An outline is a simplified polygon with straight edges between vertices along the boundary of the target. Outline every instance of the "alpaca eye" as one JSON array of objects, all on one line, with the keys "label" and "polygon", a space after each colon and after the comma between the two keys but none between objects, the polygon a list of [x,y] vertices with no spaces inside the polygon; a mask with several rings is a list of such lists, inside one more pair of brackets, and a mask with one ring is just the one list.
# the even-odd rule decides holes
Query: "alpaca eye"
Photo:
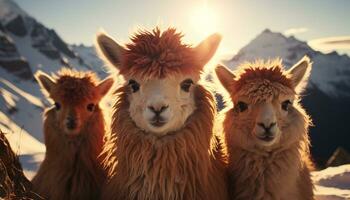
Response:
[{"label": "alpaca eye", "polygon": [[241,112],[242,112],[248,109],[248,105],[245,103],[241,101],[239,101],[236,106],[237,106],[237,109]]},{"label": "alpaca eye", "polygon": [[61,106],[59,103],[55,102],[54,105],[56,110],[60,110]]},{"label": "alpaca eye", "polygon": [[139,83],[138,83],[134,80],[130,79],[128,84],[131,88],[134,93],[138,91],[140,87]]},{"label": "alpaca eye", "polygon": [[291,104],[292,104],[290,100],[285,100],[287,101],[282,102],[281,107],[283,110],[288,111],[289,108]]},{"label": "alpaca eye", "polygon": [[189,90],[191,86],[193,83],[194,82],[190,79],[185,79],[187,80],[182,81],[180,85],[182,90],[186,92],[189,92]]},{"label": "alpaca eye", "polygon": [[91,103],[87,105],[87,110],[91,112],[94,111],[95,105]]}]

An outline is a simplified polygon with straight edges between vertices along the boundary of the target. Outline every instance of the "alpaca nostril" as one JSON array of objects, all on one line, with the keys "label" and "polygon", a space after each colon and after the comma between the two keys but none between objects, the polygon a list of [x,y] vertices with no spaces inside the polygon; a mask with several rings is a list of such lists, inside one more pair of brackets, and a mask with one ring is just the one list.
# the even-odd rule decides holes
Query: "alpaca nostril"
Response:
[{"label": "alpaca nostril", "polygon": [[271,129],[275,126],[276,126],[276,122],[272,122],[274,123],[270,123],[269,125],[265,125],[265,123],[258,123],[256,124],[261,127],[266,131],[264,132],[269,133]]},{"label": "alpaca nostril", "polygon": [[152,106],[148,106],[149,109],[157,116],[158,116],[168,108],[170,106],[161,106],[160,108],[156,109],[156,108]]},{"label": "alpaca nostril", "polygon": [[77,126],[77,124],[75,120],[73,119],[67,119],[67,120],[66,124],[67,128],[72,130],[76,128]]},{"label": "alpaca nostril", "polygon": [[162,106],[159,111],[162,112],[166,110],[169,106]]},{"label": "alpaca nostril", "polygon": [[148,110],[149,109],[154,112],[155,110],[156,109],[152,106],[148,106]]}]

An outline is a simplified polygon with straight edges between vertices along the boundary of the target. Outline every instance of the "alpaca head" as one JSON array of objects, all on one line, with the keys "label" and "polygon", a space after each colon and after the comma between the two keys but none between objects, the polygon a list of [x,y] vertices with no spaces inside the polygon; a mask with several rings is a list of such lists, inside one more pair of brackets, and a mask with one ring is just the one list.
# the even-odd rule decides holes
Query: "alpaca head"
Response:
[{"label": "alpaca head", "polygon": [[97,79],[93,73],[85,72],[78,72],[67,69],[62,69],[57,76],[52,77],[42,71],[38,71],[35,76],[45,94],[55,102],[54,104],[55,120],[56,124],[62,131],[65,135],[73,137],[80,134],[84,127],[89,121],[94,112],[99,112],[99,103],[103,96],[107,94],[114,82],[112,78],[108,78],[98,83]]},{"label": "alpaca head", "polygon": [[234,134],[232,141],[227,142],[235,142],[239,145],[246,147],[254,147],[271,148],[292,143],[299,140],[306,132],[305,130],[309,122],[308,117],[298,103],[298,96],[306,86],[311,70],[311,66],[309,58],[305,57],[290,69],[286,71],[282,68],[281,60],[270,61],[266,62],[247,63],[240,67],[240,69],[233,73],[228,69],[222,66],[218,66],[215,70],[218,78],[222,84],[229,93],[234,105],[232,112],[231,132],[225,134]]},{"label": "alpaca head", "polygon": [[132,42],[128,44],[124,47],[109,36],[103,33],[98,34],[96,41],[101,55],[112,67],[117,68],[126,81],[125,87],[128,87],[129,112],[132,119],[139,128],[156,135],[165,135],[170,132],[180,129],[195,109],[194,88],[199,80],[200,74],[204,66],[211,58],[214,54],[219,44],[221,37],[217,34],[213,34],[203,41],[197,46],[193,48],[181,42],[182,35],[174,29],[169,29],[162,32],[157,28],[150,32],[142,31],[136,34],[131,38]]}]

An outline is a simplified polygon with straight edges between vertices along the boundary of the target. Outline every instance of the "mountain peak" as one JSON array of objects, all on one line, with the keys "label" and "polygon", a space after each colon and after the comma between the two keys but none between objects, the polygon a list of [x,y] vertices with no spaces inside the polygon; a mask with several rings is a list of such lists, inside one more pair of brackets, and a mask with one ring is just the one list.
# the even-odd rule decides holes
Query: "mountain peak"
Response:
[{"label": "mountain peak", "polygon": [[4,23],[5,24],[15,18],[19,15],[23,16],[27,16],[27,13],[23,10],[12,0],[0,0],[0,21]]},{"label": "mountain peak", "polygon": [[350,71],[348,67],[350,64],[350,59],[346,56],[341,56],[336,52],[325,54],[313,49],[305,42],[301,41],[294,37],[287,37],[281,33],[272,31],[268,29],[264,29],[260,34],[244,47],[230,60],[225,63],[232,68],[237,67],[240,63],[248,61],[253,61],[257,59],[265,59],[282,58],[284,64],[287,68],[293,65],[305,55],[310,57],[314,64],[313,71],[311,77],[312,82],[318,86],[323,92],[334,95],[341,92],[348,93],[349,95],[349,91],[340,91],[339,87],[334,84],[342,82],[348,83]]}]

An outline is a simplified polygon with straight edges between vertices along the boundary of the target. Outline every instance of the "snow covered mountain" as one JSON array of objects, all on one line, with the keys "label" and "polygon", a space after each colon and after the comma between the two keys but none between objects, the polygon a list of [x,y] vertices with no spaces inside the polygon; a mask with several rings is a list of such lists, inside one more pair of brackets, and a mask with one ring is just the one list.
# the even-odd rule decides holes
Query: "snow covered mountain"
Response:
[{"label": "snow covered mountain", "polygon": [[106,73],[101,69],[102,64],[97,61],[97,57],[92,48],[84,48],[90,50],[90,55],[78,55],[82,52],[85,52],[83,47],[77,49],[78,53],[63,41],[55,31],[46,27],[28,14],[23,10],[14,2],[10,0],[0,0],[0,129],[4,132],[6,132],[11,144],[19,154],[37,153],[44,152],[42,128],[42,119],[41,114],[45,106],[51,105],[43,96],[38,85],[34,79],[33,75],[38,69],[49,73],[57,71],[63,66],[74,68],[81,70],[92,70],[97,71],[99,75],[106,76]]},{"label": "snow covered mountain", "polygon": [[350,137],[347,124],[349,123],[350,106],[348,105],[350,102],[350,58],[346,55],[340,55],[335,52],[324,54],[311,48],[307,43],[297,40],[294,36],[286,37],[280,33],[272,32],[266,29],[248,44],[244,47],[231,59],[223,63],[233,69],[243,62],[259,59],[273,59],[278,57],[283,59],[284,65],[288,68],[295,63],[305,55],[309,56],[313,62],[313,68],[311,74],[311,80],[305,93],[303,99],[303,104],[308,112],[312,117],[315,126],[311,128],[312,152],[315,159],[319,164],[323,164],[330,156],[333,151],[339,146],[342,146],[349,151],[350,149]]},{"label": "snow covered mountain", "polygon": [[[298,61],[302,56],[307,55],[312,59],[314,68],[313,69],[311,77],[311,82],[315,84],[318,88],[329,95],[350,95],[350,90],[346,90],[350,85],[350,58],[346,55],[340,55],[336,52],[326,54],[313,50],[307,43],[297,40],[294,36],[286,37],[280,33],[271,32],[270,30],[266,29],[258,36],[247,45],[244,47],[230,60],[226,64],[233,68],[243,61],[252,61],[256,59],[282,58],[286,67],[290,67]],[[338,86],[343,85],[342,88]]]}]

